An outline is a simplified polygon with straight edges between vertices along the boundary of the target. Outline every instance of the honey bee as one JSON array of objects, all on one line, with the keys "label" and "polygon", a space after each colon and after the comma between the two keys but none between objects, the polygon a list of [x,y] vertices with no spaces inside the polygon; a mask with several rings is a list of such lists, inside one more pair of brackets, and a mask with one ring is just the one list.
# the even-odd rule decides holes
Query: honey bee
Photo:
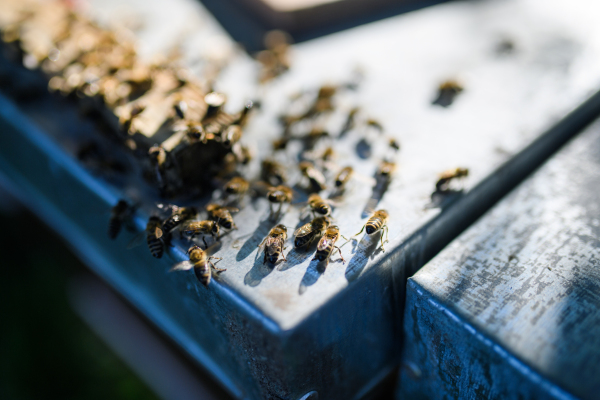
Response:
[{"label": "honey bee", "polygon": [[347,183],[351,178],[353,174],[354,170],[351,166],[346,166],[348,167],[343,168],[337,175],[335,179],[335,184],[336,188],[341,189],[345,188],[345,187]]},{"label": "honey bee", "polygon": [[305,150],[312,150],[320,139],[330,136],[328,132],[320,128],[313,128],[308,134],[300,138],[303,143]]},{"label": "honey bee", "polygon": [[191,239],[198,235],[204,235],[201,237],[206,248],[207,246],[204,236],[209,235],[216,239],[218,237],[220,229],[218,224],[216,221],[208,220],[202,221],[188,221],[183,224],[181,230],[185,235],[189,235]]},{"label": "honey bee", "polygon": [[343,263],[346,263],[342,255],[341,250],[338,246],[334,245],[341,235],[339,231],[339,226],[329,226],[325,231],[323,235],[318,244],[317,251],[313,260],[323,261],[329,259],[330,256],[334,248],[338,250]]},{"label": "honey bee", "polygon": [[216,268],[212,260],[215,259],[221,260],[221,257],[208,256],[207,252],[196,245],[194,245],[188,249],[187,254],[189,254],[189,261],[184,261],[175,265],[170,271],[182,271],[189,270],[193,268],[197,270],[201,282],[204,286],[208,286],[210,282],[212,273],[211,268],[219,273],[225,271],[225,269]]},{"label": "honey bee", "polygon": [[287,177],[285,169],[281,164],[273,160],[263,160],[262,165],[261,175],[261,179],[265,181],[274,186],[280,185],[287,181]]},{"label": "honey bee", "polygon": [[371,127],[379,131],[379,132],[383,132],[384,129],[380,122],[374,119],[368,119],[366,122],[367,126],[370,127]]},{"label": "honey bee", "polygon": [[171,206],[172,211],[171,215],[163,222],[162,229],[164,234],[169,234],[178,226],[185,221],[195,217],[197,214],[197,209],[193,207],[185,207]]},{"label": "honey bee", "polygon": [[222,107],[226,102],[227,98],[224,94],[216,92],[211,92],[205,95],[204,99],[207,105],[207,109],[205,114],[203,118],[203,121],[207,120],[214,117],[218,114]]},{"label": "honey bee", "polygon": [[264,244],[264,257],[263,264],[266,264],[267,261],[274,265],[278,260],[280,255],[282,256],[284,261],[287,261],[283,254],[284,244],[287,239],[287,229],[285,225],[279,224],[270,230],[269,234],[267,236],[258,246],[260,249]]},{"label": "honey bee", "polygon": [[449,188],[450,182],[454,179],[467,177],[469,174],[469,168],[453,168],[455,169],[450,169],[443,172],[439,175],[439,178],[436,184],[436,191],[440,192],[447,191]]},{"label": "honey bee", "polygon": [[308,161],[303,161],[299,163],[299,168],[304,176],[309,180],[310,188],[311,192],[318,192],[326,189],[325,178],[321,172],[314,166],[314,164]]},{"label": "honey bee", "polygon": [[140,245],[145,241],[153,257],[157,258],[161,258],[164,253],[165,242],[162,227],[162,220],[157,216],[151,216],[148,221],[145,230],[134,237],[128,245],[126,249],[131,249]]},{"label": "honey bee", "polygon": [[225,129],[222,133],[221,137],[221,141],[224,146],[228,147],[232,146],[239,141],[243,133],[241,127],[238,125],[231,125]]},{"label": "honey bee", "polygon": [[150,158],[150,162],[155,172],[155,177],[160,189],[163,190],[166,184],[163,177],[165,169],[165,165],[167,158],[167,153],[165,149],[161,146],[155,145],[149,149],[148,154]]},{"label": "honey bee", "polygon": [[241,177],[235,177],[228,181],[225,185],[223,191],[229,195],[237,195],[240,200],[248,191],[250,185],[248,181]]},{"label": "honey bee", "polygon": [[438,97],[431,104],[438,105],[444,107],[449,107],[453,102],[456,96],[463,91],[463,87],[456,81],[452,80],[441,83],[438,89]]},{"label": "honey bee", "polygon": [[163,233],[161,228],[162,222],[159,217],[155,216],[151,216],[148,221],[146,228],[146,240],[150,251],[153,257],[157,258],[161,258],[163,254],[164,250],[164,243],[162,239]]},{"label": "honey bee", "polygon": [[342,137],[348,132],[355,128],[356,124],[356,117],[360,110],[357,106],[349,111],[348,115],[338,137]]},{"label": "honey bee", "polygon": [[392,175],[396,168],[396,163],[384,160],[380,165],[377,171],[376,176],[379,178],[383,178],[387,180],[390,180]]},{"label": "honey bee", "polygon": [[331,214],[331,207],[329,203],[317,194],[311,194],[308,199],[308,205],[313,213],[319,214],[322,216],[326,216]]},{"label": "honey bee", "polygon": [[114,240],[120,232],[122,227],[125,220],[131,216],[133,210],[125,200],[119,200],[117,204],[111,209],[111,215],[109,220],[108,233],[109,238]]},{"label": "honey bee", "polygon": [[270,215],[273,216],[273,204],[279,204],[279,207],[276,213],[278,217],[281,211],[283,203],[290,203],[292,199],[293,195],[292,189],[284,185],[280,185],[275,187],[271,187],[267,194],[267,198],[270,203]]},{"label": "honey bee", "polygon": [[400,150],[400,146],[399,142],[395,139],[394,138],[390,138],[388,142],[389,147],[395,151],[399,151]]},{"label": "honey bee", "polygon": [[226,207],[222,206],[213,203],[206,206],[207,213],[210,219],[215,221],[221,226],[227,229],[238,229],[234,222],[231,212],[239,212],[239,209],[232,207]]},{"label": "honey bee", "polygon": [[[381,247],[384,252],[383,244],[388,241],[388,228],[387,224],[389,217],[389,213],[385,210],[376,210],[368,220],[366,224],[362,227],[361,231],[353,236],[358,236],[365,230],[368,235],[371,235],[381,230],[382,231],[381,238]],[[383,236],[383,232],[384,228],[386,232],[386,239],[384,243]]]},{"label": "honey bee", "polygon": [[310,222],[297,229],[294,233],[295,239],[294,244],[296,248],[302,247],[308,245],[313,242],[316,238],[321,237],[323,233],[331,224],[331,218],[326,216],[315,218]]}]

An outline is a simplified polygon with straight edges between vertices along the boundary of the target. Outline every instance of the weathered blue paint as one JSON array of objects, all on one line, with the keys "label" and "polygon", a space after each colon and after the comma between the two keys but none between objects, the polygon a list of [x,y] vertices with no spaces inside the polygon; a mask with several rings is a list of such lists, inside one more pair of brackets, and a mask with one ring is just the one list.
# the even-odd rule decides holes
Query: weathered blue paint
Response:
[{"label": "weathered blue paint", "polygon": [[[406,367],[400,375],[398,399],[506,399],[510,398],[597,399],[600,393],[600,147],[600,121],[597,121],[552,158],[537,172],[457,239],[409,280],[405,313],[403,362]],[[422,371],[418,377],[412,370]]]}]

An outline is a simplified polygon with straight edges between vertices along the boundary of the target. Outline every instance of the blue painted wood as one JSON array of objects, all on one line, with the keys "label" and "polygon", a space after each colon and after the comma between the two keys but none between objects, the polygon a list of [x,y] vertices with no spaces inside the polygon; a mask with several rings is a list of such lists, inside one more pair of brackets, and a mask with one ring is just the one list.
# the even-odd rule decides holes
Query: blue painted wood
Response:
[{"label": "blue painted wood", "polygon": [[510,398],[597,399],[600,394],[600,143],[600,121],[597,121],[550,160],[537,172],[457,239],[409,280],[404,321],[404,341],[403,368],[397,395],[397,399],[505,399]]}]

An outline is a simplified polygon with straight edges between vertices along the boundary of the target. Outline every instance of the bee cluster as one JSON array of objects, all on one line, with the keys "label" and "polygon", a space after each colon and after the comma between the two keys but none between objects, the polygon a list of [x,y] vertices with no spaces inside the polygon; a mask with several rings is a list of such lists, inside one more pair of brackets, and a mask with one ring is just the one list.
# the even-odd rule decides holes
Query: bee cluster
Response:
[{"label": "bee cluster", "polygon": [[0,29],[6,52],[30,70],[39,70],[46,77],[49,90],[75,100],[83,108],[97,112],[112,131],[119,142],[135,156],[142,168],[145,179],[157,189],[162,197],[170,198],[205,194],[212,184],[212,179],[220,172],[248,162],[250,158],[249,150],[238,143],[254,103],[250,102],[240,111],[232,114],[224,111],[227,96],[212,90],[214,73],[199,80],[188,69],[180,67],[173,61],[162,59],[144,63],[137,55],[134,40],[124,32],[104,28],[84,17],[69,6],[69,1],[4,0],[0,5]]},{"label": "bee cluster", "polygon": [[[289,207],[300,204],[313,213],[313,219],[294,230],[294,248],[307,248],[317,242],[314,260],[327,263],[335,249],[345,263],[340,247],[335,244],[342,236],[332,214],[352,180],[368,179],[374,191],[363,213],[363,218],[370,216],[357,235],[365,231],[369,235],[380,234],[381,250],[387,241],[389,213],[376,207],[389,187],[396,169],[395,157],[400,150],[400,143],[393,137],[386,137],[384,127],[376,119],[364,118],[358,106],[346,110],[341,126],[336,132],[326,128],[326,122],[337,109],[335,98],[342,93],[355,91],[363,77],[359,71],[345,84],[321,86],[317,91],[300,93],[292,98],[291,110],[279,118],[282,134],[271,143],[272,151],[268,157],[258,160],[260,171],[256,176],[247,173],[252,154],[240,140],[255,103],[249,101],[241,111],[232,114],[225,111],[226,96],[211,89],[215,75],[199,79],[188,70],[168,61],[145,63],[137,56],[133,41],[113,30],[104,29],[71,9],[66,2],[48,2],[5,0],[0,6],[0,29],[4,43],[28,69],[39,69],[46,78],[50,90],[99,111],[106,122],[114,128],[114,137],[139,160],[144,177],[157,188],[162,199],[196,199],[211,193],[218,198],[203,208],[161,204],[151,212],[145,231],[133,239],[129,248],[145,241],[153,257],[161,258],[174,238],[191,242],[188,261],[176,265],[172,270],[195,269],[202,283],[208,285],[213,271],[222,272],[213,261],[220,258],[211,255],[223,234],[237,229],[233,215],[245,206],[248,197],[265,199],[269,202],[271,229],[258,246],[264,249],[263,263],[276,264],[280,259],[287,260],[283,253],[288,236],[288,227],[279,222]],[[366,177],[349,165],[339,165],[335,162],[337,145],[350,131],[364,132],[356,147],[357,155],[364,160],[371,157],[373,143],[385,143],[385,156],[381,157],[374,178]],[[287,36],[275,31],[266,37],[267,49],[256,56],[263,67],[258,81],[265,82],[274,79],[289,68]],[[109,225],[109,238],[114,239],[135,213],[137,207],[122,199],[113,207]],[[457,168],[443,173],[436,185],[436,192],[448,192],[453,179],[468,176],[468,169]],[[281,159],[289,160],[288,147],[299,148],[297,162],[282,164]],[[212,191],[216,181],[222,185],[222,190]],[[80,151],[86,156],[95,149]],[[204,248],[194,241],[200,237]],[[452,86],[454,96],[460,91]],[[210,247],[207,238],[215,243]]]}]

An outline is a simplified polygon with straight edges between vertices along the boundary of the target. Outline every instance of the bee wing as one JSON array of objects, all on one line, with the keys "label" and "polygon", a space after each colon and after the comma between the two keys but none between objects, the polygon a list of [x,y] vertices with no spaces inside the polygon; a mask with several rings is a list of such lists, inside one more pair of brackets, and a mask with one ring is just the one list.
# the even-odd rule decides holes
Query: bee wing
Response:
[{"label": "bee wing", "polygon": [[169,271],[169,272],[180,271],[186,271],[191,269],[195,266],[188,260],[184,260],[186,261],[183,261],[174,265]]},{"label": "bee wing", "polygon": [[240,211],[239,208],[233,207],[222,207],[222,209],[233,213],[236,213]]},{"label": "bee wing", "polygon": [[310,223],[308,223],[299,228],[294,232],[294,236],[298,237],[302,237],[307,235],[311,233],[313,229],[312,228],[312,224]]},{"label": "bee wing", "polygon": [[325,236],[323,237],[322,237],[318,244],[317,251],[322,251],[331,246],[333,246],[333,245],[335,242],[334,238],[333,238]]},{"label": "bee wing", "polygon": [[128,243],[127,248],[129,250],[134,248],[144,243],[146,238],[146,233],[147,232],[143,231],[135,235],[133,239]]},{"label": "bee wing", "polygon": [[163,234],[163,230],[159,227],[157,226],[155,229],[154,234],[157,239],[158,239],[162,238]]},{"label": "bee wing", "polygon": [[278,238],[273,237],[269,237],[265,245],[266,246],[267,254],[270,255],[274,254],[279,247],[278,245],[280,239]]}]

